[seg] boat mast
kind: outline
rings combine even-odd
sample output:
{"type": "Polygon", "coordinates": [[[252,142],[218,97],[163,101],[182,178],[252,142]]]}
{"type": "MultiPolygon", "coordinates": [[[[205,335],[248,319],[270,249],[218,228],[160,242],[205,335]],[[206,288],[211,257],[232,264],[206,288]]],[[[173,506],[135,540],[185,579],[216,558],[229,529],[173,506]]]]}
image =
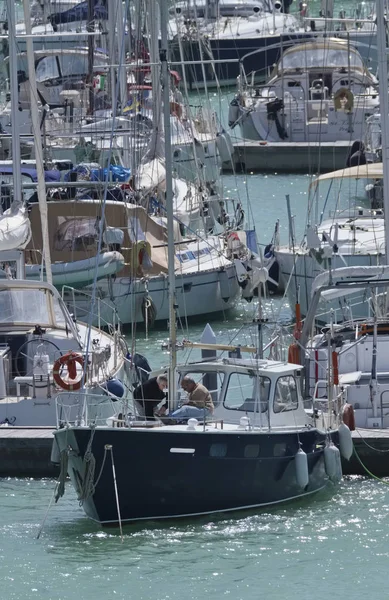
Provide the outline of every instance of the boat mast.
{"type": "Polygon", "coordinates": [[[17,52],[17,48],[15,18],[15,5],[14,0],[6,0],[7,15],[8,23],[9,53],[10,77],[11,99],[12,144],[13,180],[13,201],[19,203],[23,202],[23,197],[21,175],[21,159],[19,129],[19,95],[18,91],[19,87],[18,81],[17,52]]]}
{"type": "Polygon", "coordinates": [[[383,183],[383,200],[386,248],[385,253],[385,264],[389,266],[389,245],[388,241],[389,237],[389,130],[388,126],[389,112],[388,79],[387,51],[386,46],[386,20],[384,12],[384,1],[376,1],[377,31],[377,45],[378,63],[379,85],[380,109],[381,120],[382,142],[383,183]]]}
{"type": "Polygon", "coordinates": [[[169,404],[171,407],[176,397],[176,382],[175,373],[177,361],[176,334],[176,310],[175,287],[175,263],[174,240],[173,194],[172,175],[172,160],[171,137],[170,114],[170,96],[169,92],[170,82],[169,70],[167,58],[168,56],[168,39],[167,35],[168,27],[168,9],[166,0],[159,0],[160,10],[161,42],[160,51],[161,73],[161,82],[163,93],[163,111],[164,133],[165,162],[166,176],[166,206],[168,238],[168,275],[169,297],[169,343],[170,349],[169,390],[169,404]]]}
{"type": "MultiPolygon", "coordinates": [[[[89,90],[89,114],[93,115],[94,109],[94,93],[93,84],[94,54],[94,35],[88,35],[88,68],[89,90]]],[[[94,15],[94,0],[87,0],[87,26],[86,28],[89,34],[90,33],[94,32],[95,28],[94,15]]]]}
{"type": "MultiPolygon", "coordinates": [[[[40,125],[38,106],[38,98],[35,71],[34,57],[30,10],[29,0],[23,0],[24,15],[26,31],[26,44],[28,67],[28,75],[30,88],[32,128],[34,140],[35,153],[37,176],[37,189],[40,212],[42,236],[42,251],[46,272],[46,279],[49,284],[52,284],[52,275],[50,249],[48,230],[48,215],[46,191],[44,168],[43,147],[40,125]]],[[[18,170],[20,170],[20,156],[17,164],[18,170]]],[[[7,1],[12,3],[12,0],[7,1]]]]}

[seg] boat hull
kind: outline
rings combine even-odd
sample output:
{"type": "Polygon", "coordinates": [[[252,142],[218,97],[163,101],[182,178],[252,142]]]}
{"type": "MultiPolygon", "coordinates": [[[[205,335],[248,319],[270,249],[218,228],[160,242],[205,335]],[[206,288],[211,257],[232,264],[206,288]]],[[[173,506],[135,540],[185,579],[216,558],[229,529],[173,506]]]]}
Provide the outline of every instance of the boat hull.
{"type": "MultiPolygon", "coordinates": [[[[118,277],[114,280],[110,278],[100,280],[97,284],[97,297],[103,300],[99,309],[102,321],[110,322],[113,306],[120,320],[124,324],[145,322],[144,302],[146,297],[151,299],[155,312],[148,314],[148,326],[152,326],[154,321],[164,321],[169,319],[168,286],[167,277],[162,275],[146,279],[133,279],[126,277],[118,277]]],[[[181,318],[192,317],[218,313],[233,308],[240,298],[241,290],[238,283],[234,266],[230,265],[223,269],[207,270],[177,275],[176,280],[176,299],[178,306],[177,312],[181,318]]],[[[64,298],[68,307],[80,320],[84,320],[90,311],[90,299],[81,292],[79,296],[77,292],[64,298]]]]}
{"type": "MultiPolygon", "coordinates": [[[[197,39],[182,41],[183,59],[177,41],[173,39],[170,43],[171,60],[181,72],[185,68],[187,85],[191,89],[204,87],[204,72],[208,87],[222,85],[234,85],[239,74],[242,64],[246,74],[256,73],[256,82],[265,80],[269,75],[269,71],[280,58],[282,51],[297,43],[312,40],[312,33],[300,32],[280,33],[251,37],[237,36],[229,38],[208,38],[206,42],[210,51],[205,58],[204,53],[199,51],[199,43],[197,39]],[[216,62],[202,65],[202,59],[210,60],[211,55],[216,62]],[[182,67],[181,63],[186,61],[193,63],[182,67]],[[242,63],[237,62],[247,56],[242,63]]],[[[352,31],[348,33],[350,42],[354,44],[364,60],[368,60],[373,72],[377,67],[377,52],[374,32],[366,31],[360,32],[352,31]]],[[[347,34],[343,32],[333,32],[332,37],[347,38],[347,34]]]]}
{"type": "MultiPolygon", "coordinates": [[[[261,507],[285,502],[317,492],[327,485],[323,450],[327,435],[315,429],[286,433],[238,432],[216,430],[212,427],[203,432],[175,431],[175,426],[152,430],[103,428],[94,430],[91,448],[96,461],[95,473],[101,473],[93,494],[83,501],[83,507],[88,517],[102,524],[114,524],[119,522],[112,471],[112,459],[114,462],[121,520],[126,521],[183,517],[261,507]],[[303,489],[297,482],[295,456],[299,448],[299,440],[307,455],[309,476],[309,483],[303,489]],[[112,456],[105,448],[112,445],[112,456]]],[[[54,433],[60,452],[71,446],[68,471],[76,492],[80,492],[88,475],[83,458],[91,438],[91,430],[87,428],[71,428],[54,433]]]]}

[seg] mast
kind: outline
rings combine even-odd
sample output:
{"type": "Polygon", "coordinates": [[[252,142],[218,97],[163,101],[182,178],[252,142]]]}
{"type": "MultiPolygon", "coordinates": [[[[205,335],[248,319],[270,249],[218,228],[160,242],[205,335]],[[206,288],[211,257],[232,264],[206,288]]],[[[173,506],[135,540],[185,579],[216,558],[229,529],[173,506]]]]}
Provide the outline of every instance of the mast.
{"type": "MultiPolygon", "coordinates": [[[[37,189],[40,212],[42,236],[42,250],[46,273],[47,283],[52,284],[52,278],[51,261],[48,228],[48,216],[44,167],[42,138],[41,133],[38,106],[38,99],[35,72],[33,45],[33,40],[31,36],[31,21],[29,0],[23,0],[24,15],[26,31],[26,45],[28,65],[28,72],[30,88],[32,129],[34,138],[37,176],[37,189]]],[[[19,154],[19,161],[17,165],[19,172],[21,163],[19,154]]],[[[7,1],[12,4],[12,0],[7,1]]]]}
{"type": "Polygon", "coordinates": [[[389,169],[389,130],[388,126],[389,112],[388,81],[387,51],[386,48],[386,21],[384,11],[384,1],[376,1],[377,29],[377,45],[378,63],[379,85],[380,104],[382,143],[383,182],[383,201],[386,245],[385,264],[389,266],[389,169]]]}
{"type": "Polygon", "coordinates": [[[174,239],[172,168],[171,132],[170,121],[170,98],[169,89],[170,79],[167,59],[168,53],[168,40],[167,36],[168,20],[168,9],[166,0],[159,0],[160,7],[161,27],[161,43],[160,50],[161,72],[161,83],[163,91],[163,111],[164,133],[165,162],[166,176],[166,205],[168,237],[168,275],[169,297],[169,335],[170,357],[170,364],[168,381],[169,385],[169,406],[175,400],[176,394],[176,382],[175,373],[177,361],[176,336],[176,310],[175,287],[175,262],[174,239]]]}
{"type": "Polygon", "coordinates": [[[19,130],[19,87],[17,71],[17,44],[15,30],[15,5],[14,0],[6,0],[7,15],[9,32],[9,57],[10,73],[12,128],[12,150],[13,172],[13,201],[22,202],[23,198],[21,176],[21,160],[19,130]]]}
{"type": "MultiPolygon", "coordinates": [[[[89,90],[89,114],[93,114],[94,110],[94,98],[93,79],[94,57],[94,36],[88,34],[88,68],[89,90]]],[[[95,28],[94,15],[94,0],[88,0],[87,3],[87,28],[86,28],[88,32],[93,32],[95,28]]]]}

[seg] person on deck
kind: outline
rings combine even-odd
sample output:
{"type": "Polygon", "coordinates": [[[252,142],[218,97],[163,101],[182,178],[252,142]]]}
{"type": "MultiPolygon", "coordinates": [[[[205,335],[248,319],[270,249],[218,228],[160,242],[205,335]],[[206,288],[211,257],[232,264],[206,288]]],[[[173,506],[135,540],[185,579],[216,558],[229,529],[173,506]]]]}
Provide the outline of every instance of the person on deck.
{"type": "Polygon", "coordinates": [[[184,377],[181,382],[181,386],[188,394],[187,399],[180,408],[169,414],[169,417],[179,420],[183,419],[184,420],[191,418],[203,419],[212,416],[214,411],[214,407],[211,395],[207,388],[203,385],[195,382],[191,377],[184,377]]]}
{"type": "Polygon", "coordinates": [[[157,377],[151,378],[136,388],[133,393],[133,397],[140,409],[143,410],[146,418],[154,418],[154,411],[161,401],[167,398],[167,394],[165,390],[167,389],[168,381],[166,375],[160,375],[157,377]]]}

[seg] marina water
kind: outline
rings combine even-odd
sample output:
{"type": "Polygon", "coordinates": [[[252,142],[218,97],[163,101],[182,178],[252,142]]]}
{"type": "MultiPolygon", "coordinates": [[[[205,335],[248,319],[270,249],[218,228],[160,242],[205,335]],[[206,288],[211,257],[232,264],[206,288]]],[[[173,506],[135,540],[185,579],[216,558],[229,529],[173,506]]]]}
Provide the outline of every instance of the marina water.
{"type": "Polygon", "coordinates": [[[329,596],[334,600],[373,598],[383,600],[387,599],[387,568],[389,556],[389,490],[387,486],[372,480],[353,478],[346,481],[333,493],[328,492],[312,500],[269,511],[231,515],[227,518],[151,523],[124,527],[123,543],[117,530],[101,530],[85,517],[77,502],[73,489],[68,484],[65,496],[51,509],[39,541],[36,536],[53,491],[53,481],[2,480],[0,487],[1,522],[0,527],[0,597],[5,600],[93,600],[97,599],[138,600],[193,600],[214,599],[252,600],[260,597],[269,600],[300,600],[323,599],[329,596]]]}
{"type": "MultiPolygon", "coordinates": [[[[346,480],[336,489],[329,490],[312,499],[272,510],[238,513],[232,515],[172,522],[151,522],[124,527],[123,542],[117,529],[102,530],[86,518],[69,483],[61,501],[50,508],[40,538],[36,539],[53,493],[54,480],[0,480],[0,600],[92,600],[96,599],[139,600],[217,599],[250,600],[263,597],[267,600],[320,600],[330,595],[332,600],[387,599],[387,568],[389,556],[389,490],[387,484],[374,480],[354,477],[346,480]]],[[[255,225],[261,245],[270,242],[277,218],[281,223],[281,241],[288,240],[285,195],[290,194],[298,241],[305,230],[309,178],[308,168],[306,175],[249,174],[223,177],[224,195],[230,197],[238,194],[255,225]]],[[[255,305],[242,303],[232,312],[211,321],[219,342],[227,342],[239,334],[241,326],[255,316],[255,305]]],[[[154,368],[167,361],[161,359],[161,343],[167,339],[167,328],[160,327],[150,332],[146,340],[143,329],[137,333],[137,350],[145,354],[154,368]]],[[[290,321],[291,309],[279,298],[270,298],[265,301],[266,308],[280,320],[290,321]]],[[[204,324],[191,322],[188,326],[183,318],[180,334],[199,341],[204,324]]],[[[218,111],[225,115],[232,92],[219,98],[212,91],[212,101],[218,111]]],[[[344,9],[353,6],[353,2],[343,2],[344,9]]],[[[131,479],[131,463],[127,472],[131,479]]]]}
{"type": "MultiPolygon", "coordinates": [[[[50,508],[40,539],[36,539],[56,484],[51,480],[0,480],[0,600],[93,600],[98,599],[139,600],[218,599],[249,600],[264,597],[268,600],[302,600],[321,599],[330,594],[333,600],[351,597],[355,600],[364,600],[367,594],[374,600],[387,600],[387,567],[389,555],[389,487],[382,482],[355,477],[344,481],[339,488],[327,491],[309,500],[276,509],[181,521],[149,522],[124,527],[123,544],[118,529],[103,530],[86,518],[69,482],[64,497],[50,508]]],[[[287,241],[285,194],[290,193],[298,236],[302,234],[306,216],[308,175],[249,175],[224,178],[226,193],[231,196],[237,189],[248,211],[245,195],[246,189],[251,199],[253,216],[261,244],[271,239],[275,220],[281,218],[281,237],[287,241]]],[[[211,324],[219,342],[239,339],[240,328],[255,316],[256,305],[241,303],[236,310],[212,320],[211,324]]],[[[161,345],[167,338],[167,328],[162,326],[151,331],[147,340],[143,329],[137,332],[137,350],[146,355],[154,368],[168,362],[168,355],[162,356],[161,345]]],[[[287,323],[291,318],[291,311],[281,298],[268,298],[265,302],[268,312],[287,323]]],[[[178,336],[199,340],[205,323],[192,322],[187,326],[184,318],[178,336]]],[[[131,479],[131,463],[127,473],[131,479]]]]}

